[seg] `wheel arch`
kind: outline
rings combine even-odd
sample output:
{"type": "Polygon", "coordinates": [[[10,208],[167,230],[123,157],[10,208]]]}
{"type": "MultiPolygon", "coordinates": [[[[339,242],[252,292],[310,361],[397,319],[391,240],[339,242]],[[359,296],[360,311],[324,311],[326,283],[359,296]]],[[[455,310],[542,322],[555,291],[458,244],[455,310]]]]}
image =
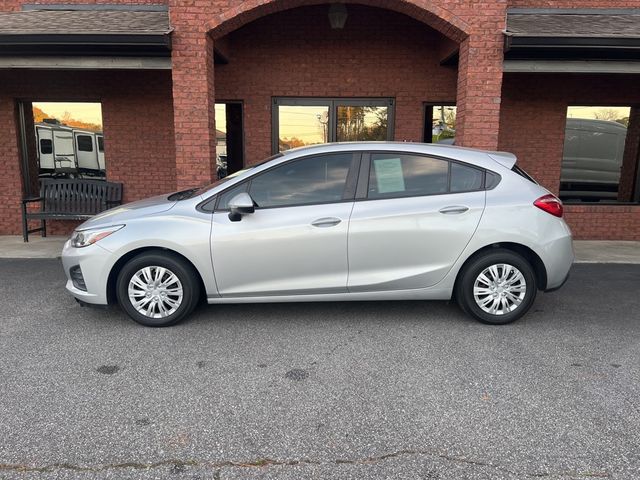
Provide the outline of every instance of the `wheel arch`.
{"type": "Polygon", "coordinates": [[[537,290],[546,290],[547,280],[547,272],[544,263],[538,254],[533,250],[525,245],[513,242],[496,242],[485,246],[476,251],[468,257],[458,271],[456,277],[454,291],[455,292],[459,280],[468,264],[479,256],[497,249],[502,249],[511,251],[521,256],[530,263],[536,276],[537,290]]]}
{"type": "Polygon", "coordinates": [[[141,254],[156,251],[165,254],[170,254],[186,262],[194,270],[200,285],[201,296],[206,297],[206,290],[203,279],[199,271],[192,261],[180,253],[170,248],[153,246],[146,246],[137,248],[126,253],[117,260],[109,272],[107,283],[107,300],[110,305],[117,303],[116,286],[118,275],[125,264],[130,260],[141,254]]]}

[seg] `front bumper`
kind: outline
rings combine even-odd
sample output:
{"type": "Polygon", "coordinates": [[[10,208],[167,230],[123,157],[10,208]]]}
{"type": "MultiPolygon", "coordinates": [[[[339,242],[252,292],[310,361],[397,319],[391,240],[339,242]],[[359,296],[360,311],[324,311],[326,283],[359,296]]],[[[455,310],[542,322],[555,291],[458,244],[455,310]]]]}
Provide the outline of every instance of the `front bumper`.
{"type": "Polygon", "coordinates": [[[112,253],[96,244],[81,248],[72,247],[69,239],[64,245],[61,258],[64,270],[67,277],[66,289],[77,299],[88,304],[108,305],[107,290],[109,274],[115,261],[112,253]],[[76,287],[71,277],[71,269],[79,265],[86,289],[86,291],[76,287]]]}

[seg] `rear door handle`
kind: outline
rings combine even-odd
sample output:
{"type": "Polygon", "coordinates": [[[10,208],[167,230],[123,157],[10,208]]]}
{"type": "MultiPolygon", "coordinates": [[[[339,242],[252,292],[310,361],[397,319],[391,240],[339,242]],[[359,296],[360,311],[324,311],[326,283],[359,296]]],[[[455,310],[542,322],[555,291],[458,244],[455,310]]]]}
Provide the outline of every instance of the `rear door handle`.
{"type": "Polygon", "coordinates": [[[440,213],[445,214],[461,214],[467,212],[470,208],[466,206],[449,206],[443,208],[439,210],[440,213]]]}
{"type": "Polygon", "coordinates": [[[332,227],[341,223],[341,219],[333,217],[323,217],[325,218],[320,218],[312,222],[311,225],[315,227],[322,228],[332,227]]]}

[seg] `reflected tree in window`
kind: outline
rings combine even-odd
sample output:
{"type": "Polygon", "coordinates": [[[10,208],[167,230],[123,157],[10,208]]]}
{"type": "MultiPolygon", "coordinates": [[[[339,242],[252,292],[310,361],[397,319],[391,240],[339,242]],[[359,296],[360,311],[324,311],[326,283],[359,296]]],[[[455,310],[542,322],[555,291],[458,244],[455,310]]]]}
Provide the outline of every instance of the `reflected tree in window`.
{"type": "Polygon", "coordinates": [[[387,107],[366,106],[338,106],[337,113],[337,141],[383,141],[387,139],[388,125],[388,111],[387,107]]]}

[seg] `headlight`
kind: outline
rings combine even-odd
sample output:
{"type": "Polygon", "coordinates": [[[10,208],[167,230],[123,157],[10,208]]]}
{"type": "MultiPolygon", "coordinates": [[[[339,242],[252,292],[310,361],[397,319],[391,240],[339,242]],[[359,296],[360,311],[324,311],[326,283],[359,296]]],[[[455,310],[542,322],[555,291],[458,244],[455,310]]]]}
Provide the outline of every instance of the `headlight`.
{"type": "Polygon", "coordinates": [[[125,226],[123,225],[116,225],[107,227],[83,230],[74,232],[71,238],[71,243],[73,247],[79,248],[88,246],[93,244],[119,230],[125,226]]]}

